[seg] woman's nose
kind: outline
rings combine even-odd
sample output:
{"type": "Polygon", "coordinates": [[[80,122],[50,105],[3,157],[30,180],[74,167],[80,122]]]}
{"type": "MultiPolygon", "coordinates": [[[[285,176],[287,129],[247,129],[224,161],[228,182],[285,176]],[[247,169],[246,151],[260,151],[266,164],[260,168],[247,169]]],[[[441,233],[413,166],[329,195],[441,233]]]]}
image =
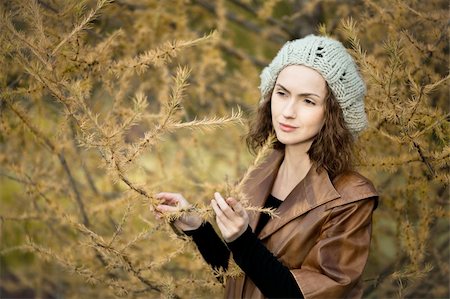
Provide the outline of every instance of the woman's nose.
{"type": "Polygon", "coordinates": [[[293,99],[289,99],[285,104],[283,108],[282,113],[285,118],[294,118],[296,117],[295,102],[293,99]]]}

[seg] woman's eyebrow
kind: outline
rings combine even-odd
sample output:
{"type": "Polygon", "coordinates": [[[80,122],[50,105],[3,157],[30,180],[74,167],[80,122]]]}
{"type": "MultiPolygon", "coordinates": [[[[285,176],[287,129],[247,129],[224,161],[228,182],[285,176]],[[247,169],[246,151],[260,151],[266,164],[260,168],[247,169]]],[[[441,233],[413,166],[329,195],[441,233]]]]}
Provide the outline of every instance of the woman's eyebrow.
{"type": "MultiPolygon", "coordinates": [[[[320,98],[320,96],[316,94],[312,93],[300,93],[302,94],[298,94],[297,96],[304,97],[310,96],[314,96],[318,98],[320,98]]],[[[280,87],[280,88],[289,93],[290,93],[284,86],[278,83],[277,82],[276,86],[280,87]]]]}

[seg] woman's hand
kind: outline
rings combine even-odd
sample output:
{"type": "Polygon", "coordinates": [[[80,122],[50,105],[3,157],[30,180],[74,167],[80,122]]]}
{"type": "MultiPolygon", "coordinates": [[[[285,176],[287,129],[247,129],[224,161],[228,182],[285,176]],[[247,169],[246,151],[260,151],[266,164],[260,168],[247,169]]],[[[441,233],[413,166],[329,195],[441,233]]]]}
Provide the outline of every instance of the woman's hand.
{"type": "Polygon", "coordinates": [[[249,222],[248,214],[241,204],[235,199],[230,197],[225,200],[217,191],[214,195],[216,197],[211,201],[211,205],[216,215],[216,221],[224,239],[227,242],[231,242],[235,240],[245,232],[248,226],[249,222]]]}
{"type": "MultiPolygon", "coordinates": [[[[164,192],[156,194],[156,198],[161,200],[161,204],[156,207],[155,210],[159,219],[164,214],[169,213],[169,214],[178,212],[182,209],[187,209],[191,206],[187,200],[179,193],[173,193],[164,192]]],[[[193,212],[189,212],[184,214],[172,223],[179,229],[183,231],[195,230],[200,227],[202,223],[202,219],[197,213],[193,212]]]]}

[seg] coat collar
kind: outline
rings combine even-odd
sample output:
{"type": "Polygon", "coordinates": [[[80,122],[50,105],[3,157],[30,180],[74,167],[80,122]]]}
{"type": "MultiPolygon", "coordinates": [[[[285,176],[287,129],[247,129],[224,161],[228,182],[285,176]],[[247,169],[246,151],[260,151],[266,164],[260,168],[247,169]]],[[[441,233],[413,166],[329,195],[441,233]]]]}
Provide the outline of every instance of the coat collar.
{"type": "MultiPolygon", "coordinates": [[[[278,218],[270,219],[259,235],[260,239],[266,238],[290,221],[318,206],[340,197],[330,180],[327,171],[323,170],[318,173],[313,165],[302,181],[297,184],[279,207],[277,211],[278,218]]],[[[266,159],[264,163],[258,168],[254,172],[246,185],[245,191],[249,199],[251,205],[257,207],[263,207],[266,199],[271,192],[276,177],[280,166],[284,158],[284,151],[274,150],[266,159]]],[[[259,219],[260,213],[249,213],[249,223],[254,232],[259,219]]]]}

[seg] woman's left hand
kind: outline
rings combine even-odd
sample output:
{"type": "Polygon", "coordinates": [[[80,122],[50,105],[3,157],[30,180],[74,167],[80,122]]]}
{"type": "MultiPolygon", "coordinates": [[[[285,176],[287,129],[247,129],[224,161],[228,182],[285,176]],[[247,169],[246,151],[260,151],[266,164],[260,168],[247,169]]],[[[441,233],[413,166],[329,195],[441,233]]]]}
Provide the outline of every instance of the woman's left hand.
{"type": "Polygon", "coordinates": [[[216,215],[216,221],[221,232],[223,239],[227,242],[231,242],[235,240],[245,232],[248,226],[249,222],[249,218],[247,212],[239,202],[235,199],[230,197],[225,200],[217,191],[214,195],[215,199],[211,200],[211,205],[216,215]]]}

